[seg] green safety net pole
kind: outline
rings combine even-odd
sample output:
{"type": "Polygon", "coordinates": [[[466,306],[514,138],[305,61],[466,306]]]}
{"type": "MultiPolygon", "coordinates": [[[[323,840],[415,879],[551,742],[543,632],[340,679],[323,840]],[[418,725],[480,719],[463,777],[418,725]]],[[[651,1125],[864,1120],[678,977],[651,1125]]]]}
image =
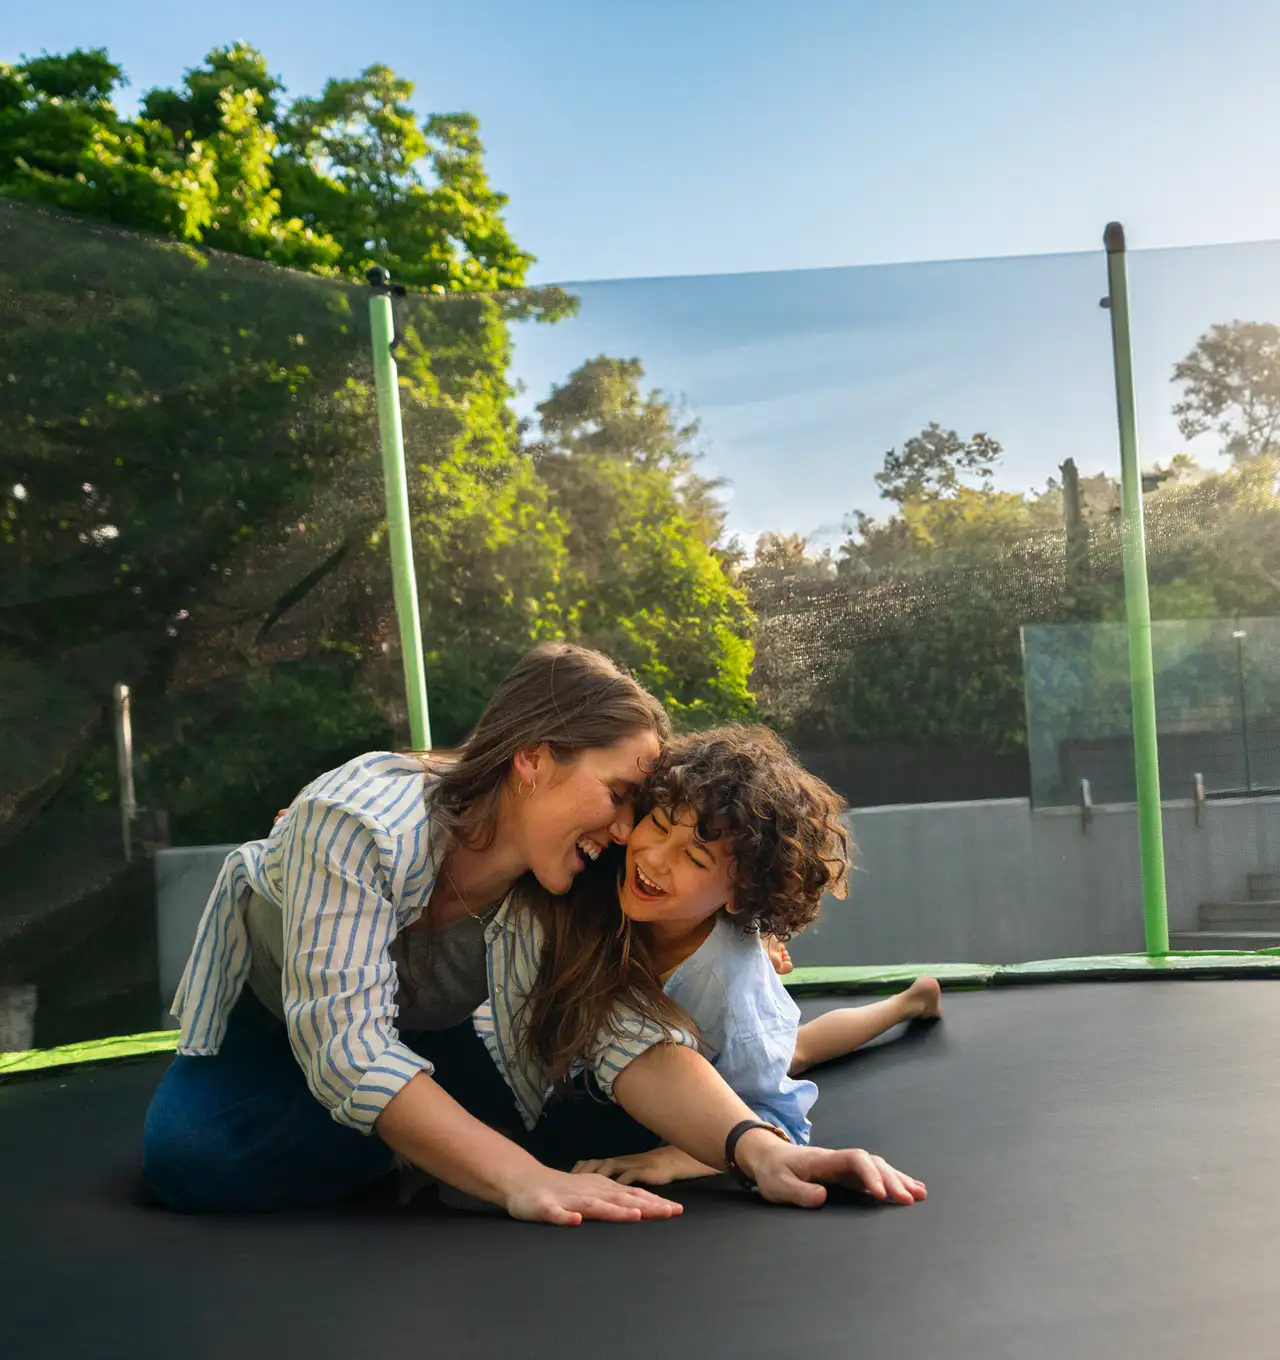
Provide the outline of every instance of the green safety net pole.
{"type": "Polygon", "coordinates": [[[366,274],[374,293],[370,300],[370,320],[383,474],[385,488],[394,602],[398,621],[404,669],[406,697],[412,747],[417,750],[430,750],[431,740],[418,598],[410,526],[410,516],[397,371],[393,355],[395,336],[389,272],[378,265],[366,274]]]}
{"type": "Polygon", "coordinates": [[[1150,605],[1146,559],[1142,483],[1137,443],[1129,316],[1125,239],[1122,224],[1110,223],[1104,235],[1108,266],[1109,293],[1103,304],[1110,309],[1122,472],[1122,523],[1125,594],[1129,644],[1134,741],[1146,945],[1148,955],[1167,955],[1169,944],[1150,605]]]}

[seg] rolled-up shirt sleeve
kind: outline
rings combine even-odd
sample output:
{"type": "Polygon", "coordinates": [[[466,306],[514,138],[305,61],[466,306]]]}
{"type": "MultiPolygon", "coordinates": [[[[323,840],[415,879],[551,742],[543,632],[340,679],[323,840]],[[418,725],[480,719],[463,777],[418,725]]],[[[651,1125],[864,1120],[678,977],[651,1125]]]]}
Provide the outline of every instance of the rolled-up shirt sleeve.
{"type": "Polygon", "coordinates": [[[600,1092],[611,1100],[615,1100],[613,1088],[617,1078],[628,1065],[653,1047],[670,1044],[698,1049],[698,1043],[693,1034],[686,1029],[674,1027],[669,1028],[643,1017],[623,1005],[617,1005],[608,1026],[600,1030],[590,1053],[585,1056],[590,1071],[600,1092]]]}
{"type": "Polygon", "coordinates": [[[431,1065],[401,1042],[395,1025],[397,974],[389,949],[398,927],[394,904],[385,894],[387,878],[377,829],[350,805],[320,797],[296,804],[284,829],[283,902],[284,957],[282,999],[290,1043],[313,1095],[330,1110],[335,1120],[369,1135],[380,1113],[416,1074],[432,1071],[431,1065]]]}
{"type": "MultiPolygon", "coordinates": [[[[542,930],[533,913],[521,905],[518,894],[509,899],[487,930],[490,1002],[476,1014],[476,1028],[513,1093],[527,1128],[533,1129],[550,1093],[549,1075],[530,1052],[527,1037],[527,1003],[536,986],[544,941],[542,930]]],[[[626,1066],[654,1046],[673,1043],[697,1049],[697,1038],[686,1029],[665,1027],[618,1003],[608,1023],[599,1030],[589,1052],[578,1056],[604,1095],[612,1100],[614,1083],[626,1066]]]]}

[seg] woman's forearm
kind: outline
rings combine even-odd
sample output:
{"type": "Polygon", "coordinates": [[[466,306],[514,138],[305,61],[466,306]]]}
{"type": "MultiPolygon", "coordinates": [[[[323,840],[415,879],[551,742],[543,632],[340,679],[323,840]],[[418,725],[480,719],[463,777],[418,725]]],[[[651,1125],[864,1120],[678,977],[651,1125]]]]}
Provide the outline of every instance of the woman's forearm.
{"type": "MultiPolygon", "coordinates": [[[[619,1104],[635,1119],[703,1165],[723,1170],[726,1136],[742,1120],[755,1120],[755,1114],[728,1086],[707,1060],[689,1047],[659,1044],[629,1063],[614,1081],[613,1093],[619,1104]]],[[[755,1139],[765,1138],[776,1141],[773,1134],[752,1132],[742,1137],[739,1158],[745,1168],[750,1159],[750,1149],[755,1139]]]]}
{"type": "Polygon", "coordinates": [[[389,1147],[423,1170],[466,1193],[505,1207],[517,1179],[539,1170],[542,1164],[513,1142],[472,1116],[426,1073],[419,1073],[398,1092],[381,1113],[375,1125],[376,1133],[389,1147]]]}

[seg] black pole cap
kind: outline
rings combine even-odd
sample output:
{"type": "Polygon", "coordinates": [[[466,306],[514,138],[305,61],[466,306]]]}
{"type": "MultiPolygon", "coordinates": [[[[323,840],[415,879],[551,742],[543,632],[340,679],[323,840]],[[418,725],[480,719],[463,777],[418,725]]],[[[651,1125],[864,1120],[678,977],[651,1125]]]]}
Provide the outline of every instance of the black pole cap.
{"type": "Polygon", "coordinates": [[[1104,234],[1104,244],[1108,254],[1120,254],[1125,253],[1126,249],[1125,233],[1122,224],[1118,222],[1112,222],[1107,225],[1104,234]]]}
{"type": "Polygon", "coordinates": [[[389,270],[380,265],[373,265],[366,273],[366,279],[374,289],[384,289],[389,286],[391,277],[389,270]]]}

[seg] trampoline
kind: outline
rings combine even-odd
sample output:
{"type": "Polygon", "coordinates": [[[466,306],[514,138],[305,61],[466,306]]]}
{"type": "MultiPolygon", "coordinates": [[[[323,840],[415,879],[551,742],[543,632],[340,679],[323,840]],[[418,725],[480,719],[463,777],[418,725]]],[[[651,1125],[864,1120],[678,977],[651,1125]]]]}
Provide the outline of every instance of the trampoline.
{"type": "MultiPolygon", "coordinates": [[[[25,1356],[223,1357],[242,1354],[323,1357],[419,1355],[429,1317],[433,1349],[455,1356],[638,1356],[980,1357],[1273,1356],[1280,1318],[1273,1251],[1280,1194],[1280,991],[1260,978],[1066,982],[948,991],[942,1024],[904,1031],[819,1074],[816,1139],[871,1147],[929,1182],[930,1200],[913,1209],[884,1208],[842,1195],[815,1213],[762,1206],[724,1180],[676,1187],[686,1215],[668,1223],[555,1230],[443,1209],[428,1192],[402,1209],[389,1189],[327,1211],[253,1218],[182,1219],[149,1204],[137,1178],[138,1128],[164,1056],[57,1070],[0,1086],[0,1174],[3,1178],[6,1351],[25,1356]],[[310,1312],[306,1302],[338,1291],[351,1258],[371,1264],[369,1293],[346,1318],[310,1312]]],[[[836,1003],[808,997],[809,1016],[836,1003]]]]}

